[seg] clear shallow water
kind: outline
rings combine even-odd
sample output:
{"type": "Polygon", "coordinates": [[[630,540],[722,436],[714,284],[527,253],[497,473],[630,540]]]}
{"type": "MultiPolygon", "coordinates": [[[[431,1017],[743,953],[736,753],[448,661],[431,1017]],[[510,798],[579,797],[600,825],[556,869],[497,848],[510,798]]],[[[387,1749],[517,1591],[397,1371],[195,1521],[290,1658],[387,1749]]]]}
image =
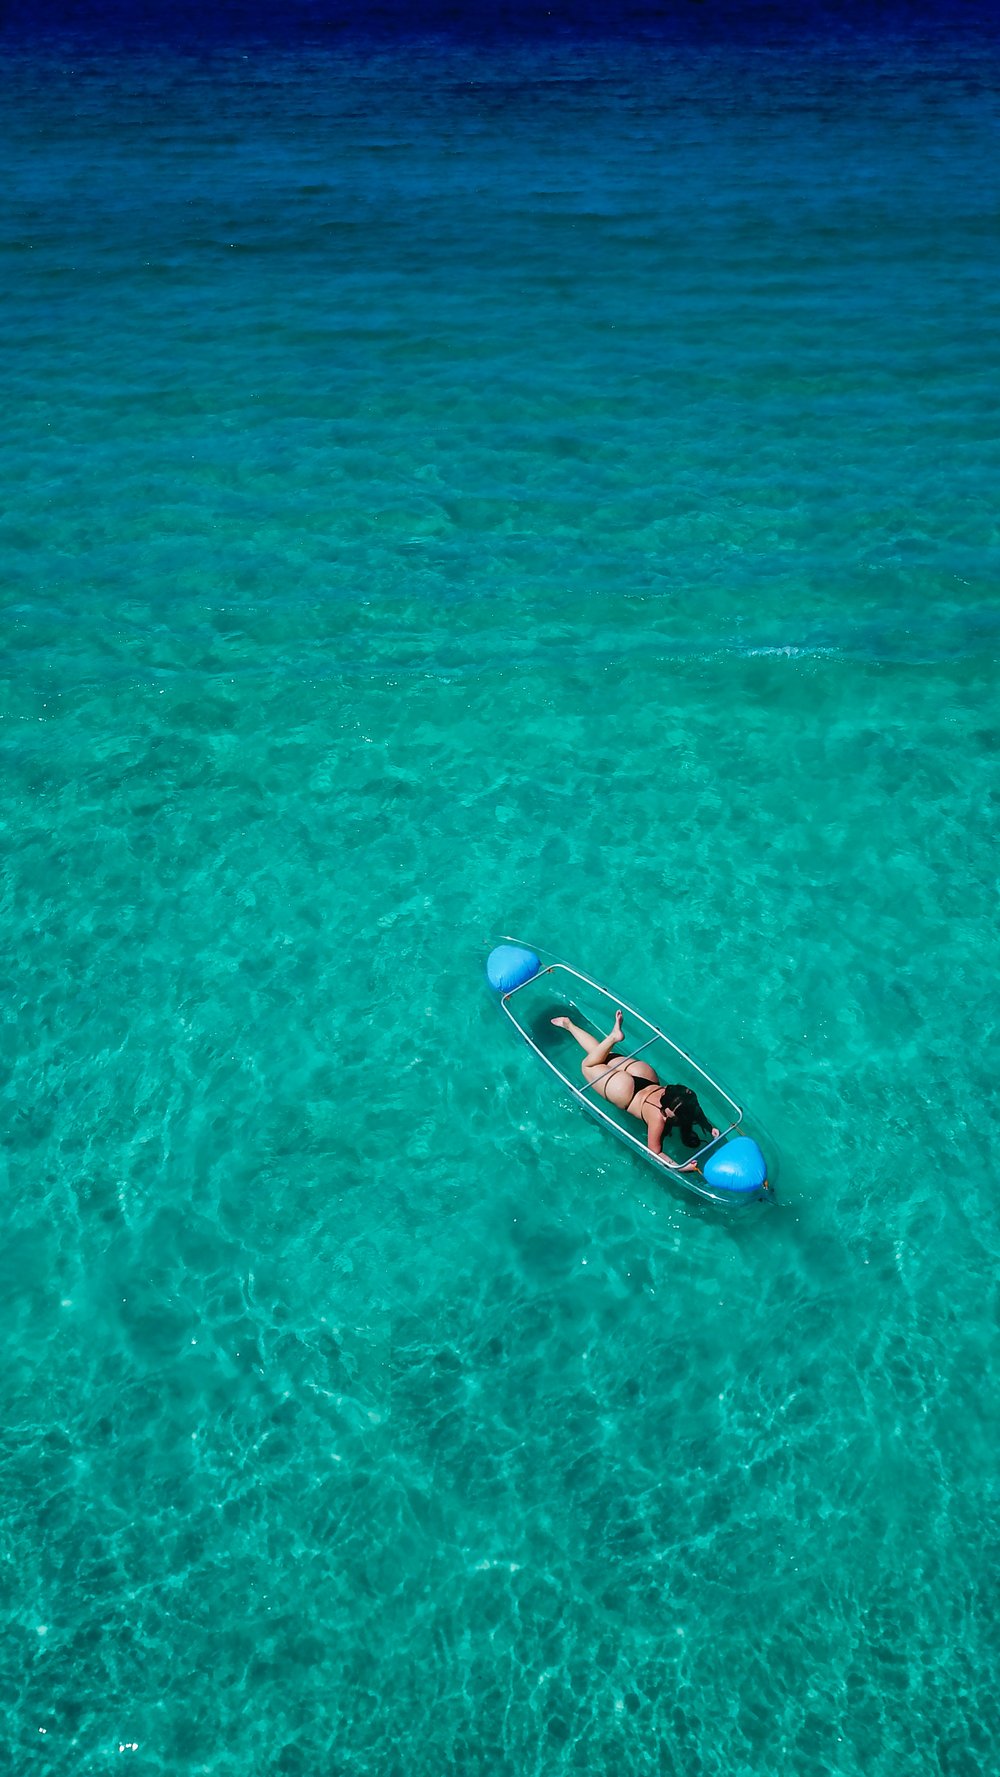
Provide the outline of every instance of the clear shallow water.
{"type": "Polygon", "coordinates": [[[841,40],[793,51],[618,45],[134,53],[22,47],[3,67],[2,361],[5,1233],[0,1483],[8,1612],[2,1690],[13,1760],[45,1772],[129,1769],[234,1773],[541,1771],[972,1773],[997,1769],[996,1028],[998,277],[995,61],[976,43],[841,40]],[[549,1089],[487,1000],[481,960],[497,929],[522,931],[659,1013],[780,1134],[782,1205],[734,1225],[663,1188],[549,1089]]]}

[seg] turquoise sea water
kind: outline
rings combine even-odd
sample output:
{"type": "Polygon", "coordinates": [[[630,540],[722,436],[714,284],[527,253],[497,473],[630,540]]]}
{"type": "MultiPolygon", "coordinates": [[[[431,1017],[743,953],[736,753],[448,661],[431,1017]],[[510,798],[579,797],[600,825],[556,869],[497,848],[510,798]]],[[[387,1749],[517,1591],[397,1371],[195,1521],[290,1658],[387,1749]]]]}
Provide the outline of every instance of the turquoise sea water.
{"type": "Polygon", "coordinates": [[[998,1769],[996,943],[1000,235],[995,52],[973,40],[836,38],[802,47],[446,43],[116,53],[71,42],[13,48],[0,74],[6,195],[0,234],[3,936],[4,1223],[0,1478],[6,1628],[0,1678],[11,1770],[254,1775],[624,1772],[965,1777],[998,1769]],[[557,1097],[488,1001],[482,959],[498,930],[544,943],[664,1018],[775,1130],[783,1155],[780,1204],[733,1220],[693,1204],[557,1097]]]}

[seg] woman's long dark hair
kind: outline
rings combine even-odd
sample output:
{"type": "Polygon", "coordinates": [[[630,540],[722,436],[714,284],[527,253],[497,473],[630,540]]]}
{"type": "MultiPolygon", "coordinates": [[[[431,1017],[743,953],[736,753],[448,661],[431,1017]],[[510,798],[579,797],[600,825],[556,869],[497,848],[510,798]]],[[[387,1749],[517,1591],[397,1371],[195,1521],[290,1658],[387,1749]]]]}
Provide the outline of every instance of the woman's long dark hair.
{"type": "Polygon", "coordinates": [[[674,1115],[671,1120],[677,1127],[685,1146],[689,1149],[695,1149],[702,1145],[702,1141],[695,1132],[695,1125],[700,1126],[708,1135],[712,1128],[693,1090],[683,1085],[666,1085],[660,1097],[661,1108],[672,1111],[674,1115]]]}

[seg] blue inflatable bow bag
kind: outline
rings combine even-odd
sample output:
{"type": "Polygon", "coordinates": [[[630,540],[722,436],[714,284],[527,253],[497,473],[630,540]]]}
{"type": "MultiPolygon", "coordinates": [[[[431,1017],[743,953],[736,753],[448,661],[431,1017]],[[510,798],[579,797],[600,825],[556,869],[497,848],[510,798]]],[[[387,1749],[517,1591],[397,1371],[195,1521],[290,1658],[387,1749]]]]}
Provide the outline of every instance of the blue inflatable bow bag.
{"type": "Polygon", "coordinates": [[[738,1136],[713,1152],[704,1163],[702,1169],[706,1181],[715,1189],[738,1195],[759,1192],[767,1182],[767,1164],[760,1148],[751,1137],[738,1136]]]}
{"type": "Polygon", "coordinates": [[[487,961],[486,970],[491,987],[499,993],[506,994],[530,980],[540,971],[540,960],[535,953],[520,945],[502,944],[492,950],[487,961]]]}

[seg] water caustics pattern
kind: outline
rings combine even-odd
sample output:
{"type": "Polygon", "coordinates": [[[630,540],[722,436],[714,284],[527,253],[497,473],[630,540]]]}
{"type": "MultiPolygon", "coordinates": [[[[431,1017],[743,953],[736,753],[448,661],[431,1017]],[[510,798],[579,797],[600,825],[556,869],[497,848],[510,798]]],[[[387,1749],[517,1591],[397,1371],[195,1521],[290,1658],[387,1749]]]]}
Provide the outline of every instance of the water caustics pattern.
{"type": "Polygon", "coordinates": [[[996,45],[959,28],[781,41],[617,38],[95,42],[70,34],[10,39],[0,71],[5,196],[0,227],[4,1208],[0,1461],[5,1625],[0,1680],[10,1770],[257,1777],[654,1772],[670,1777],[967,1777],[998,1769],[996,940],[1000,235],[996,45]],[[733,1220],[693,1203],[564,1102],[489,1003],[482,959],[498,930],[526,933],[659,1017],[777,1132],[783,1156],[780,1205],[733,1220]]]}

